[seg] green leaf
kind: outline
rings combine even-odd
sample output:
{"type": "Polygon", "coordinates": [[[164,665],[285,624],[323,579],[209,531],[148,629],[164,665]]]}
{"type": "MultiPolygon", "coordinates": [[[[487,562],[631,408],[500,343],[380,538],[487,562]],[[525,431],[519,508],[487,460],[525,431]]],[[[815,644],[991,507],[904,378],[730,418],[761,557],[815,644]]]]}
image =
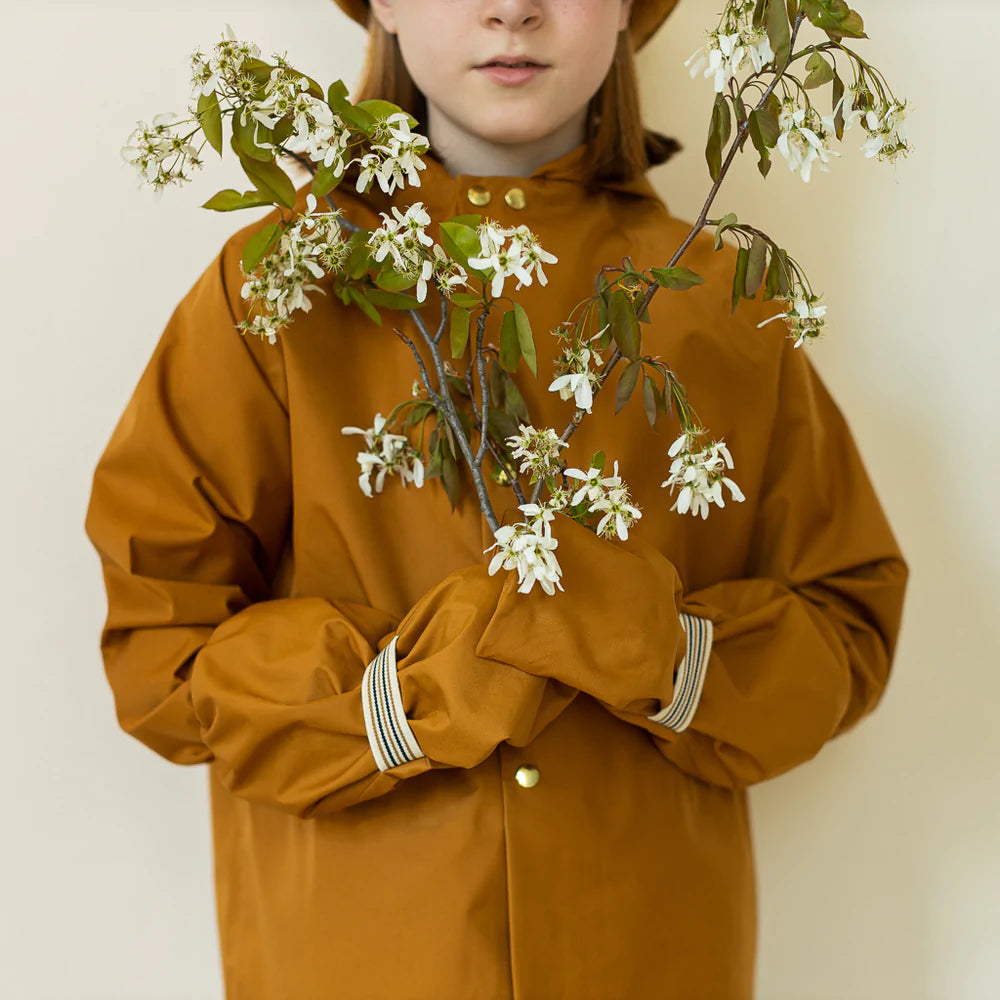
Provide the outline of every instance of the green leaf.
{"type": "Polygon", "coordinates": [[[769,265],[766,273],[764,285],[764,300],[767,301],[775,297],[778,293],[778,279],[777,275],[779,263],[778,253],[772,248],[769,265]]]}
{"type": "Polygon", "coordinates": [[[505,392],[506,384],[510,379],[495,360],[494,356],[490,355],[487,360],[487,377],[490,393],[490,399],[498,405],[502,404],[505,399],[505,392]]]}
{"type": "MultiPolygon", "coordinates": [[[[530,416],[527,406],[519,389],[512,377],[504,375],[505,397],[505,408],[508,413],[517,420],[526,424],[530,424],[530,416]]],[[[516,427],[513,433],[518,432],[516,427]]]]}
{"type": "Polygon", "coordinates": [[[715,251],[720,250],[724,244],[722,237],[723,233],[738,222],[737,217],[735,213],[729,213],[720,219],[716,227],[715,236],[715,251]]]}
{"type": "Polygon", "coordinates": [[[845,86],[843,81],[839,74],[835,73],[832,89],[832,109],[835,113],[834,118],[835,133],[838,140],[842,140],[845,127],[844,107],[842,101],[845,91],[845,86]]]}
{"type": "Polygon", "coordinates": [[[738,250],[732,291],[731,316],[735,311],[737,306],[745,291],[747,271],[749,260],[749,249],[741,246],[738,250]]]}
{"type": "Polygon", "coordinates": [[[600,471],[604,470],[606,462],[606,456],[604,450],[600,450],[593,455],[589,467],[598,469],[600,471]]]}
{"type": "MultiPolygon", "coordinates": [[[[786,252],[779,248],[772,248],[771,263],[768,272],[767,280],[769,287],[773,289],[773,293],[787,298],[791,289],[791,271],[786,252]]],[[[774,296],[766,295],[766,299],[774,296]]]]}
{"type": "Polygon", "coordinates": [[[598,342],[602,350],[607,348],[610,343],[611,331],[605,328],[609,326],[609,316],[607,303],[602,296],[598,296],[597,300],[597,329],[603,332],[598,342]]]}
{"type": "Polygon", "coordinates": [[[767,242],[759,234],[755,234],[750,247],[745,284],[745,293],[747,298],[752,298],[760,287],[764,277],[767,261],[767,242]]]}
{"type": "Polygon", "coordinates": [[[416,297],[393,291],[382,290],[378,288],[370,288],[365,290],[368,300],[374,304],[397,310],[410,310],[419,309],[423,306],[416,297]]]}
{"type": "Polygon", "coordinates": [[[269,196],[270,200],[291,209],[295,208],[296,190],[289,176],[274,161],[264,162],[249,158],[242,153],[233,145],[245,172],[258,191],[269,196]]]}
{"type": "Polygon", "coordinates": [[[335,165],[331,164],[331,167],[320,167],[313,176],[311,184],[311,191],[319,200],[339,186],[344,176],[343,172],[338,173],[335,165]]]}
{"type": "Polygon", "coordinates": [[[453,306],[451,311],[450,324],[450,340],[452,357],[456,359],[461,357],[465,352],[468,343],[470,320],[470,312],[466,309],[453,306]]]}
{"type": "Polygon", "coordinates": [[[242,266],[245,273],[250,274],[254,271],[260,261],[271,249],[278,240],[282,232],[282,225],[273,223],[265,226],[248,239],[242,255],[242,266]]]}
{"type": "Polygon", "coordinates": [[[622,372],[616,387],[615,406],[614,413],[618,413],[628,401],[633,392],[642,368],[642,360],[636,360],[628,364],[622,372]]]}
{"type": "MultiPolygon", "coordinates": [[[[464,435],[467,441],[471,439],[472,427],[469,415],[463,409],[459,408],[456,411],[458,419],[463,430],[464,435]]],[[[452,434],[452,446],[453,454],[458,458],[458,453],[452,434]]]]}
{"type": "Polygon", "coordinates": [[[735,106],[736,112],[737,126],[740,127],[747,121],[747,111],[749,110],[749,106],[741,99],[736,102],[735,106]]]}
{"type": "Polygon", "coordinates": [[[791,38],[785,0],[768,0],[768,8],[766,16],[766,25],[771,47],[775,54],[775,68],[779,73],[783,71],[789,59],[791,38]]]}
{"type": "Polygon", "coordinates": [[[241,112],[235,111],[230,118],[232,130],[231,146],[241,159],[248,159],[261,162],[273,162],[274,154],[272,150],[256,145],[255,134],[259,133],[261,137],[270,142],[271,131],[248,114],[246,124],[241,124],[241,112]]]}
{"type": "Polygon", "coordinates": [[[387,257],[384,269],[373,278],[378,287],[388,291],[398,292],[409,288],[416,284],[417,278],[411,275],[401,274],[392,270],[391,263],[387,257]]]}
{"type": "Polygon", "coordinates": [[[277,121],[271,132],[272,142],[279,144],[283,143],[291,134],[294,128],[294,116],[290,113],[288,113],[277,121]]]}
{"type": "Polygon", "coordinates": [[[453,220],[439,223],[442,239],[442,244],[448,255],[466,267],[469,258],[479,256],[481,252],[481,244],[475,230],[471,227],[462,223],[453,220]]]}
{"type": "Polygon", "coordinates": [[[753,116],[764,147],[770,149],[775,147],[780,134],[780,130],[777,118],[772,109],[766,107],[754,112],[753,116]]]}
{"type": "MultiPolygon", "coordinates": [[[[651,321],[649,314],[648,303],[642,310],[641,314],[637,314],[637,318],[639,322],[649,324],[651,321]]],[[[640,288],[640,292],[636,295],[641,304],[644,298],[644,293],[640,288]]]]}
{"type": "Polygon", "coordinates": [[[686,290],[690,287],[704,283],[704,278],[686,267],[675,266],[662,268],[651,268],[650,272],[660,286],[673,290],[686,290]]]}
{"type": "Polygon", "coordinates": [[[420,401],[410,407],[403,424],[404,428],[413,426],[428,416],[433,412],[435,408],[433,403],[429,401],[420,401]]]}
{"type": "Polygon", "coordinates": [[[764,26],[766,7],[766,0],[756,0],[756,2],[753,14],[752,25],[757,28],[760,28],[764,26]]]}
{"type": "Polygon", "coordinates": [[[713,181],[717,180],[721,173],[722,151],[729,139],[731,132],[731,115],[728,103],[724,94],[718,93],[713,108],[705,154],[711,177],[713,181]]]}
{"type": "Polygon", "coordinates": [[[273,199],[257,190],[241,193],[233,189],[226,189],[217,193],[204,203],[201,207],[218,211],[230,211],[274,204],[273,199]]]}
{"type": "Polygon", "coordinates": [[[802,10],[814,25],[827,33],[832,40],[839,40],[844,37],[867,38],[861,16],[855,11],[851,10],[844,0],[802,0],[801,5],[802,10]]]}
{"type": "Polygon", "coordinates": [[[749,133],[754,146],[759,154],[758,169],[765,178],[770,170],[770,156],[765,134],[762,128],[758,112],[754,111],[750,114],[749,125],[749,133]]]}
{"type": "Polygon", "coordinates": [[[656,390],[652,378],[645,370],[643,373],[643,397],[645,410],[650,426],[655,428],[657,416],[656,390]]]}
{"type": "Polygon", "coordinates": [[[365,315],[378,325],[382,325],[381,316],[371,303],[369,303],[360,289],[353,285],[347,285],[345,290],[350,300],[361,309],[365,315]]]}
{"type": "Polygon", "coordinates": [[[513,310],[504,312],[501,328],[500,348],[499,352],[501,365],[508,373],[516,370],[521,353],[516,322],[513,310]]]}
{"type": "MultiPolygon", "coordinates": [[[[493,405],[492,400],[488,410],[487,421],[488,432],[495,442],[506,441],[506,438],[518,434],[518,427],[516,421],[507,412],[493,405]]],[[[505,445],[501,450],[507,455],[510,451],[505,445]]]]}
{"type": "Polygon", "coordinates": [[[441,468],[443,485],[453,511],[457,508],[461,494],[461,486],[458,463],[450,452],[445,451],[442,456],[442,463],[441,468]]]}
{"type": "Polygon", "coordinates": [[[481,304],[481,297],[466,293],[457,292],[450,295],[450,300],[453,304],[466,309],[471,309],[481,304]]]}
{"type": "Polygon", "coordinates": [[[467,213],[458,215],[452,217],[446,221],[465,226],[474,230],[482,223],[482,213],[467,213]]]}
{"type": "Polygon", "coordinates": [[[357,105],[344,105],[338,112],[343,121],[357,130],[369,135],[375,126],[376,120],[373,116],[357,105]]]}
{"type": "Polygon", "coordinates": [[[612,331],[616,342],[623,355],[631,361],[636,359],[639,353],[641,338],[638,321],[635,315],[632,303],[625,291],[620,288],[612,292],[609,314],[612,331]]]}
{"type": "Polygon", "coordinates": [[[341,79],[339,79],[331,83],[327,91],[327,102],[333,112],[338,112],[345,104],[349,103],[348,89],[341,79]]]}
{"type": "Polygon", "coordinates": [[[803,84],[805,89],[812,89],[833,81],[835,74],[833,66],[824,58],[820,52],[814,51],[806,62],[806,68],[810,71],[803,84]]]}
{"type": "MultiPolygon", "coordinates": [[[[384,120],[393,114],[398,113],[403,110],[399,106],[388,101],[380,99],[370,99],[359,101],[354,107],[359,108],[376,118],[384,120]]],[[[408,114],[408,119],[411,129],[415,127],[417,123],[414,117],[408,114]]]]}
{"type": "Polygon", "coordinates": [[[431,432],[428,439],[428,452],[429,458],[424,471],[425,479],[434,478],[441,475],[441,462],[442,456],[441,441],[438,430],[436,426],[431,432]]]}
{"type": "Polygon", "coordinates": [[[365,245],[370,234],[368,230],[360,230],[352,234],[347,241],[348,251],[343,273],[352,280],[357,280],[368,271],[370,264],[370,249],[365,245]]]}
{"type": "Polygon", "coordinates": [[[537,361],[532,332],[527,314],[520,304],[515,303],[513,309],[520,352],[533,376],[537,377],[537,361]]]}
{"type": "Polygon", "coordinates": [[[209,94],[202,94],[199,98],[196,109],[201,128],[208,142],[221,157],[223,136],[221,113],[216,92],[214,90],[209,94]]]}

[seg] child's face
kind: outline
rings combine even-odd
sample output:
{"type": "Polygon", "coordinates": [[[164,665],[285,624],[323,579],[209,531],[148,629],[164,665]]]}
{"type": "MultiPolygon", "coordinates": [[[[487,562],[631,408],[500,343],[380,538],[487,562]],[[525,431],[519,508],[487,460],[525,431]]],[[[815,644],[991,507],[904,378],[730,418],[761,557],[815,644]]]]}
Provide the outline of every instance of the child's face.
{"type": "Polygon", "coordinates": [[[386,29],[397,34],[403,58],[414,81],[427,98],[430,115],[445,115],[451,128],[493,143],[510,144],[538,142],[579,116],[602,83],[613,59],[618,32],[627,26],[632,0],[370,0],[375,14],[386,29]],[[526,82],[511,86],[496,82],[476,67],[504,54],[514,54],[547,66],[526,82]]]}

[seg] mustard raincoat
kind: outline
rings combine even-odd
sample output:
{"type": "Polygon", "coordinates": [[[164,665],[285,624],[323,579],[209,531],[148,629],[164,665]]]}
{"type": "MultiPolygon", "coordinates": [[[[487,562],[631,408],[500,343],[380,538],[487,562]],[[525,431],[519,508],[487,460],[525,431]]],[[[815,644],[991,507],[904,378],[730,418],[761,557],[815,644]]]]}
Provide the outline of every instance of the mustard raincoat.
{"type": "MultiPolygon", "coordinates": [[[[600,539],[559,517],[565,594],[517,594],[515,573],[486,574],[491,537],[468,477],[462,502],[453,514],[438,479],[417,488],[391,476],[373,499],[358,488],[358,436],[342,434],[410,395],[417,366],[391,326],[420,341],[411,316],[384,309],[382,328],[332,295],[315,294],[274,346],[234,328],[247,311],[239,262],[246,240],[278,211],[233,234],[176,308],[96,468],[85,528],[101,559],[109,607],[100,645],[121,728],[173,763],[206,764],[211,793],[218,921],[227,1000],[746,1000],[752,996],[757,931],[754,863],[746,787],[799,766],[877,705],[888,680],[908,571],[841,413],[782,321],[756,326],[782,309],[780,302],[744,301],[730,319],[729,294],[735,251],[702,233],[681,261],[707,279],[688,292],[659,291],[643,328],[644,350],[671,363],[712,436],[726,439],[746,501],[713,508],[707,520],[671,511],[666,479],[676,422],[650,428],[639,393],[615,416],[613,379],[562,455],[582,468],[603,448],[644,512],[627,541],[600,539]]],[[[359,195],[346,180],[333,194],[352,222],[373,229],[382,211],[421,200],[435,221],[468,211],[531,229],[559,263],[547,266],[548,286],[504,287],[531,316],[538,356],[538,382],[522,366],[516,376],[536,426],[565,427],[574,405],[547,390],[560,344],[549,332],[589,293],[602,263],[664,266],[690,227],[670,214],[646,178],[583,191],[583,145],[522,177],[452,175],[429,153],[419,187],[359,195]]],[[[519,517],[512,493],[489,480],[495,510],[519,517]]],[[[422,313],[433,331],[441,311],[432,292],[422,313]]],[[[486,329],[499,344],[499,310],[486,329]]]]}

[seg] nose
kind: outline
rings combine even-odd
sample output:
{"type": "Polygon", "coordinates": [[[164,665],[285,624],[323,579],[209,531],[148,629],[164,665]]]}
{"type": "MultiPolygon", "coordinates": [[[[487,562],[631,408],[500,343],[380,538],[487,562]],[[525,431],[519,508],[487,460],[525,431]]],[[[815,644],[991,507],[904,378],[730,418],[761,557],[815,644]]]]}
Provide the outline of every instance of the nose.
{"type": "Polygon", "coordinates": [[[485,22],[492,26],[501,26],[513,29],[523,27],[534,28],[543,22],[543,4],[536,0],[486,0],[483,5],[483,15],[485,22]]]}

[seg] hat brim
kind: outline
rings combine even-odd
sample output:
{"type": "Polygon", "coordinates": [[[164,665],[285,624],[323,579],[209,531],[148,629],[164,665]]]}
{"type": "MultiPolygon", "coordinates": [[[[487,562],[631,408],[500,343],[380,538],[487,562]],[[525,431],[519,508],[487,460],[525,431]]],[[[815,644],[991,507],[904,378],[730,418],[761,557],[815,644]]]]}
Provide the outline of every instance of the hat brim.
{"type": "MultiPolygon", "coordinates": [[[[636,52],[650,39],[677,4],[679,0],[633,0],[633,6],[630,22],[630,32],[633,42],[633,47],[636,52]]],[[[335,0],[339,7],[353,19],[367,29],[370,11],[368,0],[335,0]]]]}

